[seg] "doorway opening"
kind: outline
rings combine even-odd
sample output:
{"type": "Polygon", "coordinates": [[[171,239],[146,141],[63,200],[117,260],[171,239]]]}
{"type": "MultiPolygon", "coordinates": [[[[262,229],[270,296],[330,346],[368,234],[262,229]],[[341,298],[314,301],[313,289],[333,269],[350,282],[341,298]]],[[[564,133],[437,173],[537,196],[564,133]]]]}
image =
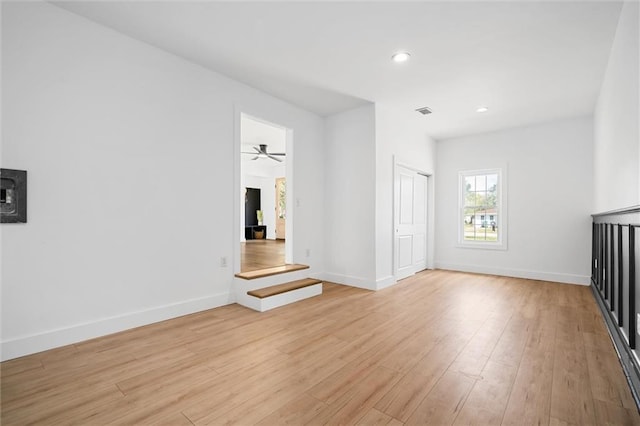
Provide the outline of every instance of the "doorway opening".
{"type": "Polygon", "coordinates": [[[287,210],[287,201],[290,197],[287,189],[291,187],[291,148],[287,149],[291,141],[291,130],[279,125],[241,113],[240,118],[240,184],[243,196],[240,211],[240,272],[248,272],[292,263],[291,258],[292,250],[291,246],[292,228],[287,210]]]}

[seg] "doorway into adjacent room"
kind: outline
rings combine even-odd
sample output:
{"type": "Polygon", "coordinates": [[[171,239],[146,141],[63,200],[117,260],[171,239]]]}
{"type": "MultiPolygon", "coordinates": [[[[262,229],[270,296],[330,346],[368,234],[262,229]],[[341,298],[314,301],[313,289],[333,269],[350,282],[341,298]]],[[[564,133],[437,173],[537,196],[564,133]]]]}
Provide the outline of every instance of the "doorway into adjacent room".
{"type": "Polygon", "coordinates": [[[241,212],[240,272],[247,272],[292,263],[287,254],[291,252],[290,243],[292,229],[287,219],[287,186],[291,157],[287,150],[287,141],[291,136],[288,129],[242,113],[240,125],[241,176],[240,180],[244,198],[241,212]]]}
{"type": "Polygon", "coordinates": [[[402,279],[428,268],[427,248],[428,244],[427,236],[428,224],[427,217],[428,207],[428,176],[415,170],[396,163],[394,177],[394,224],[395,228],[394,245],[394,273],[396,280],[402,279]]]}

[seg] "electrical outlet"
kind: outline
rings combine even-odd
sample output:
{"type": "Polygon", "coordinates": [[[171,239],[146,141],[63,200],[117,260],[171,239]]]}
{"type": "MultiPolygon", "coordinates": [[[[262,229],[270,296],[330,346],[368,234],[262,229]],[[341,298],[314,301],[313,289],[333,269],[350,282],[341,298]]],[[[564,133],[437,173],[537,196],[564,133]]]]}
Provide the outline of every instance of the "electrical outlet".
{"type": "Polygon", "coordinates": [[[309,258],[310,256],[310,249],[306,249],[306,257],[309,258]]]}
{"type": "Polygon", "coordinates": [[[223,256],[223,257],[220,258],[220,267],[224,267],[223,268],[227,267],[227,258],[223,256]]]}

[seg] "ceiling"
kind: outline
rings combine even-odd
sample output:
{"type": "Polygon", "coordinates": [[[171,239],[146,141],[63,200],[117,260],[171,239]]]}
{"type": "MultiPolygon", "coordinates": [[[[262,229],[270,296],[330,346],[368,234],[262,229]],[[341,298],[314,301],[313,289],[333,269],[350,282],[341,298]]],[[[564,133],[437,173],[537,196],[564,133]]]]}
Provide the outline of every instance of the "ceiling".
{"type": "Polygon", "coordinates": [[[53,2],[64,8],[321,115],[328,115],[371,102],[385,103],[414,115],[416,108],[429,106],[434,114],[423,117],[426,131],[434,138],[441,139],[592,113],[608,59],[621,7],[619,2],[553,2],[549,1],[475,2],[317,2],[111,1],[53,2]],[[400,49],[411,53],[411,60],[402,64],[392,63],[390,56],[400,49]],[[481,104],[490,107],[488,112],[481,114],[474,112],[481,104]]]}

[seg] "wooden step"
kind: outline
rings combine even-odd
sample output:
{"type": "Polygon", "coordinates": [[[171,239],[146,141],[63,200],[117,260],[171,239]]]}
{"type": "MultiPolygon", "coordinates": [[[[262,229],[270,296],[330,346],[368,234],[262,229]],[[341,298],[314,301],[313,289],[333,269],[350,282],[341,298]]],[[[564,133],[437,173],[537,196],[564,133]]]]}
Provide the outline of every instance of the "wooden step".
{"type": "Polygon", "coordinates": [[[308,269],[309,267],[308,265],[296,264],[288,264],[279,266],[252,271],[235,274],[236,277],[249,280],[254,279],[295,271],[299,270],[308,269]]]}
{"type": "Polygon", "coordinates": [[[321,283],[323,281],[311,278],[307,278],[303,279],[281,284],[263,288],[249,291],[248,290],[247,294],[261,299],[273,296],[295,290],[310,286],[321,283]]]}

